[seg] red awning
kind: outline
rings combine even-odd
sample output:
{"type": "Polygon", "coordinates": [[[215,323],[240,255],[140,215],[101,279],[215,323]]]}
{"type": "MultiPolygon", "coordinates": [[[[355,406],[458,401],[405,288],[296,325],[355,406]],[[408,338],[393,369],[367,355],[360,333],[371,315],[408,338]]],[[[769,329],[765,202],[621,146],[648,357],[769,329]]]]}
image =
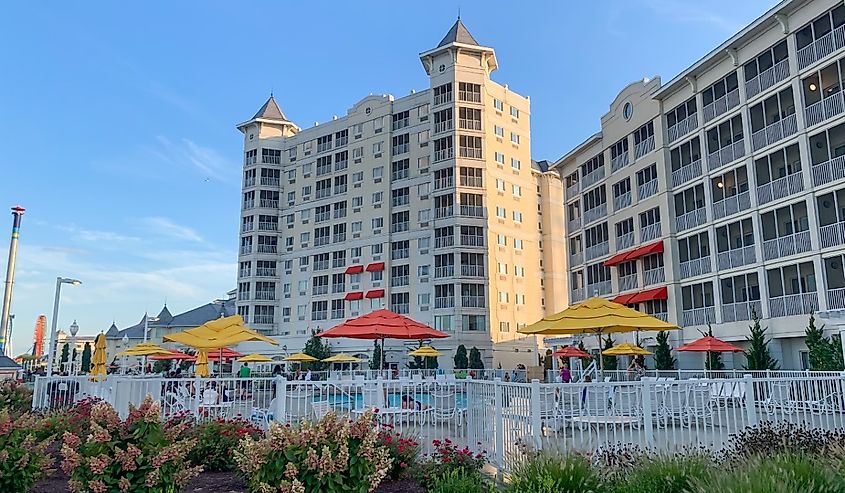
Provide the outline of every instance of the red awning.
{"type": "Polygon", "coordinates": [[[628,301],[628,303],[640,303],[652,300],[665,300],[668,298],[667,287],[662,287],[640,292],[632,296],[628,301]]]}
{"type": "Polygon", "coordinates": [[[366,298],[370,299],[375,298],[380,298],[384,297],[385,290],[383,289],[378,289],[374,290],[371,290],[366,293],[366,298]]]}
{"type": "Polygon", "coordinates": [[[635,297],[639,293],[631,293],[627,294],[623,294],[616,297],[612,300],[615,303],[621,304],[623,305],[628,304],[632,302],[631,299],[635,297]]]}
{"type": "Polygon", "coordinates": [[[664,251],[663,240],[659,240],[659,241],[639,247],[631,251],[619,253],[604,262],[604,266],[611,266],[619,264],[626,261],[631,261],[653,253],[661,253],[664,251]]]}
{"type": "Polygon", "coordinates": [[[352,265],[346,268],[345,274],[349,275],[362,273],[364,270],[364,266],[362,265],[352,265]]]}
{"type": "Polygon", "coordinates": [[[344,298],[346,301],[361,300],[364,296],[363,292],[358,291],[360,292],[351,292],[346,294],[344,298]]]}
{"type": "Polygon", "coordinates": [[[621,263],[625,261],[626,257],[630,252],[623,252],[615,255],[606,261],[605,260],[604,265],[610,267],[621,263]]]}
{"type": "Polygon", "coordinates": [[[366,271],[368,272],[383,271],[385,267],[385,263],[383,262],[375,262],[377,263],[372,263],[368,265],[367,264],[366,271]]]}

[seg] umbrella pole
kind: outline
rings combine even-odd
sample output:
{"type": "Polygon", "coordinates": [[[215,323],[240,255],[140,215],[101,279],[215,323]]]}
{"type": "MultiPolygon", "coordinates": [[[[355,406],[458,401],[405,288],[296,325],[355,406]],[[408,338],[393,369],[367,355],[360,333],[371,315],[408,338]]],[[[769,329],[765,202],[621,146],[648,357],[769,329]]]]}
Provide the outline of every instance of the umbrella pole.
{"type": "Polygon", "coordinates": [[[602,344],[601,331],[599,331],[598,333],[597,331],[598,344],[600,369],[603,377],[604,365],[602,350],[602,344]]]}
{"type": "Polygon", "coordinates": [[[381,359],[379,371],[379,375],[382,375],[382,371],[384,370],[385,356],[385,338],[382,338],[381,341],[382,342],[380,355],[381,359]]]}

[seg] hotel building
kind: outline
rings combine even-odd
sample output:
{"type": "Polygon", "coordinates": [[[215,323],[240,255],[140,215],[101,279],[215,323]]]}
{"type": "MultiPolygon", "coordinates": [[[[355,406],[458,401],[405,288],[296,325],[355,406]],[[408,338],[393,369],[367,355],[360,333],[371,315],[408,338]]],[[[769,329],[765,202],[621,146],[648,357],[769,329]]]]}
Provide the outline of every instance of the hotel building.
{"type": "MultiPolygon", "coordinates": [[[[380,308],[388,308],[453,335],[435,345],[446,352],[439,365],[451,368],[455,346],[478,347],[486,366],[537,365],[537,339],[516,334],[517,328],[567,306],[562,183],[556,172],[530,158],[530,100],[489,78],[499,65],[493,49],[478,44],[459,19],[436,47],[419,55],[430,87],[399,98],[387,95],[370,95],[357,102],[342,116],[304,130],[288,119],[272,96],[252,118],[237,126],[244,136],[244,169],[240,232],[237,311],[255,328],[278,339],[284,352],[298,352],[311,334],[380,308]]],[[[330,342],[340,350],[369,355],[373,342],[343,340],[330,342]]],[[[403,365],[405,342],[388,343],[387,362],[403,365]]]]}
{"type": "MultiPolygon", "coordinates": [[[[695,340],[711,323],[716,336],[729,341],[745,341],[753,311],[760,315],[773,340],[770,346],[784,369],[807,367],[804,330],[810,313],[821,315],[829,330],[840,331],[839,316],[845,308],[845,159],[845,4],[840,0],[784,0],[665,85],[657,78],[635,82],[622,90],[601,119],[601,130],[552,165],[564,179],[570,299],[574,302],[598,294],[638,308],[683,327],[672,336],[674,344],[695,340]]],[[[700,356],[679,356],[683,367],[700,367],[700,356]]],[[[744,358],[726,356],[727,365],[741,366],[744,358]]]]}

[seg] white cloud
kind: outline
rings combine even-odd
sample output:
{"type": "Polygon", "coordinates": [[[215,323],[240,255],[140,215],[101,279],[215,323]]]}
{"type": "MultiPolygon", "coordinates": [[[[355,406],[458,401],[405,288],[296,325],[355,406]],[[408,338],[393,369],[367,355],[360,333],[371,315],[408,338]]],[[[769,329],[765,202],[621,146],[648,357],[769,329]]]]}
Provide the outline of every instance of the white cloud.
{"type": "Polygon", "coordinates": [[[130,236],[111,231],[97,230],[82,228],[74,224],[66,224],[64,225],[56,225],[55,227],[60,230],[71,234],[72,237],[80,241],[99,243],[122,243],[135,242],[139,241],[139,237],[130,236]]]}
{"type": "Polygon", "coordinates": [[[166,217],[148,217],[141,220],[145,227],[150,229],[153,235],[162,235],[171,237],[180,240],[202,243],[204,239],[197,231],[189,227],[178,224],[166,217]]]}
{"type": "Polygon", "coordinates": [[[203,177],[226,183],[239,183],[239,167],[212,148],[202,146],[184,137],[175,143],[163,135],[156,138],[159,145],[157,148],[146,148],[147,151],[165,163],[175,166],[191,166],[200,172],[203,177]]]}
{"type": "Polygon", "coordinates": [[[729,34],[737,32],[743,24],[728,15],[720,15],[715,5],[707,2],[695,2],[684,0],[643,0],[644,5],[650,9],[655,14],[676,22],[683,22],[701,24],[714,28],[729,34]]]}

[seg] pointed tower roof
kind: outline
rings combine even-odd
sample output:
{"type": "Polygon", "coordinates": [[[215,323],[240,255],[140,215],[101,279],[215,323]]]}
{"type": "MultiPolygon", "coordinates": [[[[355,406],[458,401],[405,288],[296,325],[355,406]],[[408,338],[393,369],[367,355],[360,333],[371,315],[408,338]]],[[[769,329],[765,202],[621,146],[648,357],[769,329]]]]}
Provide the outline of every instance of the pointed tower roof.
{"type": "Polygon", "coordinates": [[[265,119],[270,120],[289,121],[286,117],[275,100],[273,95],[271,94],[269,98],[265,103],[251,119],[265,119]]]}
{"type": "Polygon", "coordinates": [[[454,43],[479,46],[479,44],[470,33],[459,17],[455,23],[438,45],[438,48],[454,43]]]}
{"type": "Polygon", "coordinates": [[[173,317],[172,313],[168,309],[165,304],[163,308],[157,317],[158,321],[155,323],[158,325],[167,325],[172,321],[173,317]]]}

